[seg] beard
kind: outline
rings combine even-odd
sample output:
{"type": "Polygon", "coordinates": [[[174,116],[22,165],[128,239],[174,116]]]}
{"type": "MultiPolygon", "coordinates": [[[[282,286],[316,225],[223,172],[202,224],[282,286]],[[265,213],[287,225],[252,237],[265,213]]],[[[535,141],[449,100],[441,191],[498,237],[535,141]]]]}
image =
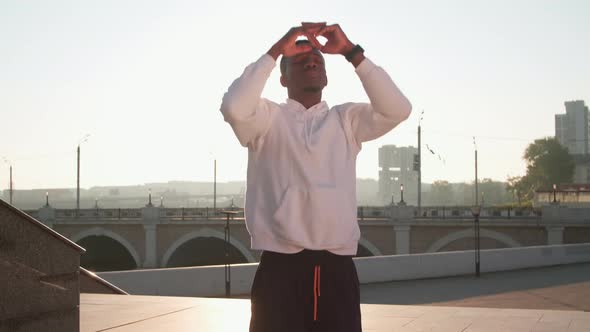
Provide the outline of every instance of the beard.
{"type": "Polygon", "coordinates": [[[304,92],[309,93],[317,93],[321,92],[323,88],[319,86],[308,86],[303,89],[304,92]]]}

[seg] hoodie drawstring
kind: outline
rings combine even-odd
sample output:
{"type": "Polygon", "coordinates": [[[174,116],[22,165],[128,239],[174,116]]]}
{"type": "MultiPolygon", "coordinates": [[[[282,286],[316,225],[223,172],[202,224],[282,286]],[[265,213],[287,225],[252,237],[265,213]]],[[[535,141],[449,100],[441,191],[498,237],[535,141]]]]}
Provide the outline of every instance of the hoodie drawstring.
{"type": "Polygon", "coordinates": [[[315,267],[314,265],[314,290],[313,288],[314,296],[314,321],[317,321],[317,311],[318,305],[317,307],[318,299],[319,295],[320,297],[320,265],[316,265],[315,267]]]}
{"type": "Polygon", "coordinates": [[[304,132],[306,148],[307,148],[309,152],[311,150],[310,146],[311,138],[313,131],[314,122],[316,117],[316,113],[313,113],[311,120],[311,122],[308,129],[307,120],[308,119],[304,119],[304,132]]]}

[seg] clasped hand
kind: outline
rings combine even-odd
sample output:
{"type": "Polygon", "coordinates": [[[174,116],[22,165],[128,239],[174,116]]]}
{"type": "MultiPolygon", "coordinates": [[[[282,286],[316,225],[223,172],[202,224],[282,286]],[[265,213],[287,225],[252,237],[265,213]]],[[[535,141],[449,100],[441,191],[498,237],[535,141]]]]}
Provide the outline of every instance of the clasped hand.
{"type": "Polygon", "coordinates": [[[315,48],[326,54],[339,54],[344,55],[350,51],[354,46],[338,24],[328,25],[324,22],[318,23],[303,22],[301,26],[291,28],[271,49],[268,53],[276,59],[280,55],[290,57],[300,53],[307,52],[315,48]],[[302,36],[306,37],[310,44],[304,43],[296,44],[297,39],[302,36]],[[326,38],[326,42],[323,46],[316,38],[320,36],[326,38]]]}

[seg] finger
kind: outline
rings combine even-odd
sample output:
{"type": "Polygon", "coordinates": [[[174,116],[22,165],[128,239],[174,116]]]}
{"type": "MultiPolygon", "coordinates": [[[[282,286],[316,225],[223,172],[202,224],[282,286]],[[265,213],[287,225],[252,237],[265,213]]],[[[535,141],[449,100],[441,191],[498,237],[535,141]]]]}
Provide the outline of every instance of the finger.
{"type": "Polygon", "coordinates": [[[315,23],[311,22],[302,22],[301,25],[304,29],[311,29],[318,30],[321,28],[326,26],[326,22],[319,22],[315,23]]]}
{"type": "Polygon", "coordinates": [[[303,30],[308,34],[314,35],[315,36],[319,31],[319,30],[325,26],[325,23],[307,23],[303,22],[302,25],[303,30]]]}
{"type": "Polygon", "coordinates": [[[322,48],[320,48],[320,51],[325,54],[334,54],[338,53],[334,50],[334,47],[330,45],[325,45],[327,46],[322,46],[322,48]]]}
{"type": "Polygon", "coordinates": [[[321,25],[325,26],[326,24],[326,22],[301,22],[302,26],[309,25],[307,26],[316,25],[321,25]]]}
{"type": "Polygon", "coordinates": [[[317,40],[317,39],[314,34],[309,33],[305,35],[309,41],[315,48],[320,49],[324,46],[317,40]]]}
{"type": "Polygon", "coordinates": [[[327,37],[326,36],[326,35],[332,33],[336,30],[337,26],[333,25],[329,25],[322,28],[318,31],[316,35],[321,36],[327,37]]]}
{"type": "Polygon", "coordinates": [[[286,37],[289,42],[294,42],[301,36],[307,36],[306,32],[305,31],[302,27],[293,27],[291,29],[286,37]]]}
{"type": "Polygon", "coordinates": [[[308,52],[312,50],[313,48],[311,45],[307,44],[300,44],[295,46],[294,53],[293,55],[297,55],[299,54],[308,52]]]}

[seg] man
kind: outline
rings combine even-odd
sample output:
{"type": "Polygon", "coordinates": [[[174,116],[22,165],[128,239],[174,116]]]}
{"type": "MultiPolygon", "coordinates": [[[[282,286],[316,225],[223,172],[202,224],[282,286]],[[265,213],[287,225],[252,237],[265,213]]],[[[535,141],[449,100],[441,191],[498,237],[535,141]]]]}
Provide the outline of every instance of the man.
{"type": "Polygon", "coordinates": [[[350,41],[339,26],[322,23],[305,23],[293,28],[256,62],[248,66],[240,77],[234,81],[223,98],[221,109],[224,118],[232,127],[240,143],[248,149],[247,193],[245,210],[247,228],[251,236],[252,249],[263,251],[251,292],[252,315],[250,325],[250,332],[297,332],[312,331],[361,332],[359,283],[352,257],[356,254],[360,233],[357,220],[355,162],[363,142],[382,136],[410,116],[411,105],[384,70],[365,58],[363,49],[350,41]],[[347,103],[330,108],[322,98],[322,91],[328,84],[323,54],[342,54],[354,66],[371,103],[347,103]],[[262,89],[281,54],[281,83],[287,90],[289,99],[281,105],[261,97],[262,89]],[[324,36],[327,40],[325,45],[318,43],[317,36],[324,36]],[[297,40],[303,36],[308,40],[297,40]]]}

